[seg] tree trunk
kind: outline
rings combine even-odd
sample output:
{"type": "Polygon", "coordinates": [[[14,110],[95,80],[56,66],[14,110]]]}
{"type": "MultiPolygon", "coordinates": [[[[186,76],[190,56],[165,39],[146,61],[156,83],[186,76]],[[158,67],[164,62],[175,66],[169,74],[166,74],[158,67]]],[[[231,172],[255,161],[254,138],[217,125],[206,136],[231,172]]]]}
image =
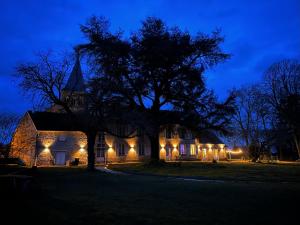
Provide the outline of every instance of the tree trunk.
{"type": "Polygon", "coordinates": [[[95,169],[95,154],[94,149],[96,136],[97,132],[93,131],[88,131],[90,132],[86,132],[87,137],[87,141],[88,163],[87,170],[90,171],[94,171],[95,169]]]}
{"type": "Polygon", "coordinates": [[[298,140],[299,140],[296,134],[293,135],[295,145],[297,150],[298,156],[298,160],[300,160],[300,146],[298,145],[300,145],[298,140]]]}
{"type": "Polygon", "coordinates": [[[151,160],[153,160],[158,161],[159,159],[159,133],[155,134],[157,135],[153,135],[149,137],[151,145],[151,160]]]}

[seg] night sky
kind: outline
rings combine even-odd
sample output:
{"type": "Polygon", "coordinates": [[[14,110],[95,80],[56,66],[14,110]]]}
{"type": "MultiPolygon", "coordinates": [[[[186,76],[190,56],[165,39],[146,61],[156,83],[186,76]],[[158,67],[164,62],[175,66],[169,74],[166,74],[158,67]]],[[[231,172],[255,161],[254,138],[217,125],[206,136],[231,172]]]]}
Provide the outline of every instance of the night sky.
{"type": "Polygon", "coordinates": [[[210,0],[177,0],[102,0],[35,0],[1,0],[0,4],[1,8],[0,19],[1,32],[0,39],[0,111],[16,112],[21,114],[32,107],[30,101],[24,98],[14,83],[12,76],[15,67],[18,62],[30,61],[33,57],[34,52],[52,49],[56,51],[71,51],[73,46],[85,41],[79,28],[91,15],[104,16],[109,19],[113,30],[120,28],[128,34],[140,27],[141,20],[148,16],[156,16],[162,18],[169,26],[176,25],[194,34],[199,31],[208,33],[220,27],[225,37],[225,42],[222,47],[225,52],[232,54],[232,58],[210,71],[206,72],[208,86],[214,89],[220,99],[225,97],[229,89],[250,83],[259,81],[264,71],[271,63],[284,58],[293,58],[300,59],[300,0],[294,0],[210,0]]]}

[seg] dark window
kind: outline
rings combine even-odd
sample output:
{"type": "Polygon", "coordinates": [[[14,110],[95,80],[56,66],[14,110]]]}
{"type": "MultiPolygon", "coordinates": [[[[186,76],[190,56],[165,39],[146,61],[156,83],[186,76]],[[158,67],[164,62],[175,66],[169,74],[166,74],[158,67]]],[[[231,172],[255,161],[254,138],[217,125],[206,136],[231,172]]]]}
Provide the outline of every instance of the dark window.
{"type": "Polygon", "coordinates": [[[104,157],[105,150],[106,146],[105,141],[105,136],[103,132],[102,132],[100,133],[99,134],[98,141],[96,147],[96,157],[104,157]]]}
{"type": "Polygon", "coordinates": [[[145,154],[144,147],[144,143],[139,143],[139,150],[138,148],[139,152],[139,155],[142,156],[145,154]]]}
{"type": "Polygon", "coordinates": [[[180,128],[178,129],[179,137],[179,138],[183,139],[185,136],[185,129],[184,128],[180,128]]]}
{"type": "Polygon", "coordinates": [[[167,139],[171,139],[172,137],[172,129],[171,128],[167,128],[166,131],[166,137],[167,139]]]}
{"type": "Polygon", "coordinates": [[[172,147],[167,145],[166,150],[166,156],[169,156],[171,154],[172,148],[172,147]]]}
{"type": "Polygon", "coordinates": [[[143,134],[143,132],[141,128],[137,128],[137,136],[142,136],[143,134]]]}
{"type": "Polygon", "coordinates": [[[117,146],[117,151],[119,156],[124,156],[125,154],[125,145],[123,143],[119,143],[117,146]]]}
{"type": "Polygon", "coordinates": [[[128,132],[127,126],[125,125],[120,125],[119,128],[119,134],[122,136],[126,136],[128,132]]]}

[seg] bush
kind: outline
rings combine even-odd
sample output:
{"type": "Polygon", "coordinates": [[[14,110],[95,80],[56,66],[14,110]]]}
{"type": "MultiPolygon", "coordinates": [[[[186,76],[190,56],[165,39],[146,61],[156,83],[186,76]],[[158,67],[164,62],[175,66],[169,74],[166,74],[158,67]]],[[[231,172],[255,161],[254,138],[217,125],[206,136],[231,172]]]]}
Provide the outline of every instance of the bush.
{"type": "Polygon", "coordinates": [[[0,165],[15,164],[22,166],[25,166],[25,163],[19,158],[0,158],[0,165]]]}
{"type": "Polygon", "coordinates": [[[75,158],[75,160],[71,162],[71,165],[74,166],[78,166],[79,164],[79,158],[75,158]]]}

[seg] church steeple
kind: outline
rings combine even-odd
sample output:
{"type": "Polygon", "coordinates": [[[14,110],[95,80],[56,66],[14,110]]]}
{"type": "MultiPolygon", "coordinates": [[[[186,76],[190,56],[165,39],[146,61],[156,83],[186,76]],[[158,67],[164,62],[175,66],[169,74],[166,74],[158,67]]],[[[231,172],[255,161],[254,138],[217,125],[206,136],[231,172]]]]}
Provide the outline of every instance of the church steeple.
{"type": "Polygon", "coordinates": [[[76,52],[76,60],[74,66],[62,93],[62,100],[68,104],[70,108],[74,111],[80,111],[84,109],[85,107],[85,91],[86,91],[83,77],[78,52],[76,52]]]}
{"type": "Polygon", "coordinates": [[[85,86],[81,68],[79,57],[79,53],[77,52],[76,52],[76,60],[73,68],[69,78],[63,90],[66,92],[74,93],[75,92],[85,92],[85,86]]]}

